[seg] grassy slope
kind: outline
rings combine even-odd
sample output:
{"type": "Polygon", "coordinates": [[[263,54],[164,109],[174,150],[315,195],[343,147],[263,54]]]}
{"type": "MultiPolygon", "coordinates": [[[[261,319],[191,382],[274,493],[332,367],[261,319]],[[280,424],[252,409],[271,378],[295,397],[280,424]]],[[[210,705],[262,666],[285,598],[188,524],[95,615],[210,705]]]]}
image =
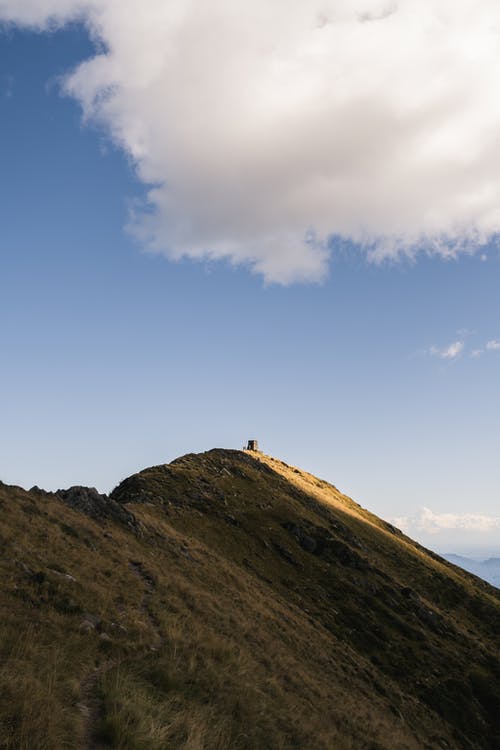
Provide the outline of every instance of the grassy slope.
{"type": "Polygon", "coordinates": [[[500,704],[499,635],[500,592],[424,550],[323,481],[263,455],[219,450],[183,457],[169,465],[150,468],[124,481],[112,494],[139,522],[135,529],[110,518],[93,519],[64,505],[58,497],[0,485],[0,560],[2,620],[0,634],[0,748],[48,749],[106,747],[134,750],[179,749],[231,750],[288,748],[354,750],[462,748],[488,750],[500,747],[496,710],[500,704]]]}

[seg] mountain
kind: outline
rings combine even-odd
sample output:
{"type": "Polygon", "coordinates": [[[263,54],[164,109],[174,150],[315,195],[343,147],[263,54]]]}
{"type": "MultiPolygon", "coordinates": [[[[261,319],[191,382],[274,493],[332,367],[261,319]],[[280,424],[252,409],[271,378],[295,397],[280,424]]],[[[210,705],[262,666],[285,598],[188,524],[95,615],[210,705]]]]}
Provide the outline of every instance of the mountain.
{"type": "Polygon", "coordinates": [[[123,750],[435,750],[494,750],[500,748],[499,591],[427,550],[320,479],[261,453],[217,449],[144,470],[123,481],[108,497],[90,488],[77,487],[52,493],[0,485],[0,607],[0,749],[33,750],[112,748],[123,750]]]}
{"type": "Polygon", "coordinates": [[[485,560],[476,560],[456,554],[448,553],[442,556],[448,561],[481,578],[500,589],[500,558],[489,558],[485,560]]]}

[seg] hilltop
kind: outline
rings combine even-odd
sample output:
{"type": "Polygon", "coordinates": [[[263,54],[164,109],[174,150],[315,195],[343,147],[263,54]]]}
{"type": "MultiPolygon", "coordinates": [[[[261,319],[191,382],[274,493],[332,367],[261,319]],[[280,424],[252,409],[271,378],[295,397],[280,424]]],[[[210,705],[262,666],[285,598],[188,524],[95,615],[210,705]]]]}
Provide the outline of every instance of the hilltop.
{"type": "Polygon", "coordinates": [[[332,750],[495,750],[500,748],[498,709],[500,702],[500,591],[435,555],[322,480],[261,453],[216,449],[143,470],[120,483],[108,497],[86,487],[52,493],[0,485],[0,561],[2,621],[0,627],[0,749],[36,750],[115,748],[122,750],[332,750]]]}

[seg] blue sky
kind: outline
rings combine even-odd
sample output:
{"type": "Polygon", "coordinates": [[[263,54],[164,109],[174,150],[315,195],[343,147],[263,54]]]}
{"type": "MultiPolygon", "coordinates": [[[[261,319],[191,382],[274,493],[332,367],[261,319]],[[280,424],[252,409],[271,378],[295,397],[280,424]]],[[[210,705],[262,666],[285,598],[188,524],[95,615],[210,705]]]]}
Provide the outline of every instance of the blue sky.
{"type": "Polygon", "coordinates": [[[263,450],[325,478],[384,518],[401,519],[415,537],[438,549],[456,551],[480,546],[500,554],[500,474],[499,401],[500,349],[499,253],[493,237],[474,254],[389,257],[378,263],[368,260],[366,251],[353,241],[330,239],[328,269],[318,281],[274,283],[269,270],[253,274],[246,261],[170,259],[146,249],[147,244],[127,229],[131,209],[147,199],[148,184],[138,178],[137,164],[103,124],[84,120],[79,102],[62,92],[61,78],[95,52],[84,26],[74,25],[47,34],[10,26],[0,36],[0,124],[1,286],[0,307],[1,397],[0,478],[6,482],[52,489],[73,484],[91,484],[106,492],[132,472],[186,453],[217,447],[241,447],[248,437],[259,438],[263,450]]]}

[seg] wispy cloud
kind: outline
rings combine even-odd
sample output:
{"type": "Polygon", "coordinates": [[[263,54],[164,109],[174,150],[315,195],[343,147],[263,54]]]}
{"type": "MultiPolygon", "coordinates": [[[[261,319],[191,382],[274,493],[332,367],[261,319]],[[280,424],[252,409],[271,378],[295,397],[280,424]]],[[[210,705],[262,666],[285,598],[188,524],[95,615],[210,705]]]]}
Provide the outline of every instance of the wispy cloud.
{"type": "Polygon", "coordinates": [[[85,117],[99,123],[129,156],[148,192],[146,204],[133,218],[134,231],[148,249],[171,258],[220,259],[246,265],[272,282],[319,281],[327,272],[332,236],[359,243],[372,260],[427,254],[453,258],[462,253],[483,253],[485,244],[500,232],[500,194],[497,135],[500,125],[500,106],[492,93],[500,87],[498,40],[500,5],[496,0],[482,0],[480,14],[475,0],[404,0],[273,0],[212,0],[208,3],[169,0],[0,0],[0,21],[45,31],[75,20],[85,22],[97,44],[95,56],[83,62],[66,78],[65,91],[80,103],[85,117]]]}
{"type": "Polygon", "coordinates": [[[500,529],[500,517],[486,515],[474,513],[457,514],[455,513],[436,513],[426,507],[422,507],[417,513],[410,517],[405,517],[395,518],[394,522],[406,533],[410,535],[416,532],[424,532],[428,534],[438,534],[446,530],[456,530],[486,533],[500,529]]]}
{"type": "Polygon", "coordinates": [[[459,357],[463,351],[465,345],[463,341],[456,341],[443,348],[439,348],[435,346],[433,346],[428,350],[430,355],[438,357],[445,360],[453,360],[459,357]]]}
{"type": "Polygon", "coordinates": [[[472,350],[470,354],[471,358],[477,359],[483,356],[484,354],[497,351],[500,351],[500,339],[493,339],[488,341],[481,347],[472,350]]]}
{"type": "Polygon", "coordinates": [[[489,351],[495,351],[500,350],[500,340],[490,340],[485,344],[485,349],[489,351]]]}
{"type": "Polygon", "coordinates": [[[438,346],[434,345],[426,349],[420,350],[419,354],[438,358],[444,361],[452,362],[460,358],[465,352],[468,347],[466,340],[469,339],[469,344],[473,345],[469,350],[468,357],[472,359],[478,359],[491,352],[496,352],[500,351],[500,339],[491,339],[481,344],[476,331],[466,328],[462,328],[456,332],[459,338],[448,345],[442,346],[438,346]]]}

